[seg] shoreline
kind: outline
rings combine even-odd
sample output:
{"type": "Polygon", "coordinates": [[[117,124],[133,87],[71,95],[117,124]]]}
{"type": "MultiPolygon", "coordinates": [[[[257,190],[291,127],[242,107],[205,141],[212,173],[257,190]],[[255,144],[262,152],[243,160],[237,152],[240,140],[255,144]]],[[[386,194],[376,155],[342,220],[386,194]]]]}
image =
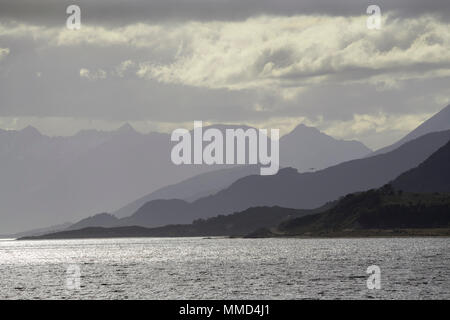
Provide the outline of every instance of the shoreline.
{"type": "Polygon", "coordinates": [[[75,236],[51,235],[31,237],[26,237],[14,239],[4,239],[4,241],[10,240],[23,241],[54,240],[76,240],[99,239],[141,238],[203,238],[204,240],[225,239],[267,239],[271,238],[276,239],[320,239],[347,238],[351,239],[360,238],[450,238],[450,228],[440,228],[438,229],[406,229],[384,230],[357,230],[347,231],[325,232],[294,234],[290,234],[274,233],[262,235],[258,235],[258,232],[247,235],[191,235],[173,236],[175,235],[166,236],[160,235],[156,236],[140,234],[142,235],[105,236],[101,235],[97,236],[91,234],[85,236],[81,234],[75,236]]]}

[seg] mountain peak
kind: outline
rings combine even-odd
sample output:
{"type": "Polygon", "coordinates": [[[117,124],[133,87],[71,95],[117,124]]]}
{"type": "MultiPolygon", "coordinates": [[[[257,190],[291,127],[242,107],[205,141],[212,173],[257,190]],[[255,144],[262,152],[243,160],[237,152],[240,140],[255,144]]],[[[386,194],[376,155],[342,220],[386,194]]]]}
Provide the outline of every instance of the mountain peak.
{"type": "Polygon", "coordinates": [[[133,126],[131,126],[128,122],[124,124],[115,131],[117,133],[125,134],[132,133],[137,133],[133,126]]]}
{"type": "Polygon", "coordinates": [[[314,167],[314,170],[321,169],[346,161],[356,159],[364,156],[372,151],[359,141],[352,141],[340,140],[326,134],[315,127],[311,127],[301,123],[294,128],[291,132],[281,137],[280,142],[281,166],[288,166],[297,168],[302,172],[310,172],[314,167]]]}
{"type": "Polygon", "coordinates": [[[321,132],[317,128],[310,126],[308,126],[302,123],[298,124],[291,132],[312,132],[324,134],[321,132]]]}
{"type": "Polygon", "coordinates": [[[31,136],[41,136],[41,133],[34,127],[30,125],[28,125],[28,126],[21,130],[19,132],[24,135],[31,136]]]}
{"type": "Polygon", "coordinates": [[[335,140],[334,138],[322,132],[318,129],[317,128],[300,123],[295,127],[292,131],[285,135],[285,137],[291,137],[291,139],[298,139],[300,138],[308,140],[312,139],[331,140],[335,140]]]}
{"type": "Polygon", "coordinates": [[[303,128],[314,128],[309,126],[308,126],[303,123],[299,123],[295,128],[294,130],[298,128],[298,129],[303,128]]]}

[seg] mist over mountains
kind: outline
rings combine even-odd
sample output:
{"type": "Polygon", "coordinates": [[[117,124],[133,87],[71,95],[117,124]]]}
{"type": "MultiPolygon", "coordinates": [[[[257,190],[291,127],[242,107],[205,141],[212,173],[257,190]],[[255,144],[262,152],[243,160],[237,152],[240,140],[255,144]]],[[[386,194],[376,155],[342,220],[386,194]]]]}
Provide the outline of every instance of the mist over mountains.
{"type": "Polygon", "coordinates": [[[162,226],[167,224],[190,223],[195,219],[212,217],[221,214],[228,214],[257,206],[277,206],[289,208],[308,209],[316,208],[329,201],[333,201],[349,193],[380,187],[392,180],[402,173],[417,166],[450,140],[450,130],[426,135],[410,142],[391,152],[367,158],[352,160],[317,172],[299,173],[295,168],[282,168],[277,175],[269,176],[251,175],[238,180],[229,187],[215,194],[190,202],[178,199],[165,200],[161,199],[148,202],[130,217],[120,220],[116,225],[136,225],[150,227],[162,226]]]}
{"type": "MultiPolygon", "coordinates": [[[[73,227],[139,225],[149,227],[163,226],[167,224],[190,223],[195,219],[212,217],[221,214],[228,214],[257,206],[278,206],[290,208],[312,209],[350,193],[379,187],[403,173],[416,167],[449,141],[450,131],[441,131],[450,121],[450,108],[446,107],[441,111],[384,152],[367,157],[370,150],[360,142],[337,140],[313,128],[301,124],[280,139],[280,161],[282,168],[277,175],[264,177],[259,175],[259,165],[189,165],[175,166],[170,160],[171,143],[169,134],[157,133],[141,134],[127,124],[115,131],[105,132],[86,130],[70,137],[47,137],[31,126],[19,131],[0,131],[0,156],[4,178],[0,183],[2,209],[1,213],[3,233],[10,233],[14,231],[61,224],[67,221],[80,221],[73,227]],[[97,212],[113,212],[91,217],[97,212]],[[420,135],[429,131],[434,133],[420,135]]],[[[247,126],[215,125],[221,132],[229,128],[251,128],[247,126]]]]}
{"type": "MultiPolygon", "coordinates": [[[[105,213],[95,215],[85,218],[65,229],[69,231],[95,227],[117,228],[131,226],[150,228],[163,228],[157,230],[171,230],[178,233],[182,229],[165,229],[164,226],[177,225],[189,226],[195,219],[210,219],[217,216],[225,216],[252,208],[273,207],[307,210],[303,214],[308,214],[328,203],[329,205],[346,195],[375,189],[391,182],[395,189],[416,192],[449,192],[448,174],[444,173],[449,163],[449,152],[450,130],[444,131],[437,130],[404,143],[392,151],[348,161],[316,171],[303,172],[291,167],[282,168],[275,176],[260,176],[258,165],[248,166],[239,166],[203,173],[178,183],[161,188],[124,206],[113,214],[105,213]]],[[[315,129],[300,125],[282,142],[283,148],[296,143],[307,149],[307,142],[294,138],[300,135],[308,140],[314,139],[328,142],[328,150],[339,145],[344,149],[348,147],[355,152],[355,148],[362,151],[360,144],[337,141],[324,135],[315,129]]],[[[447,117],[446,113],[440,113],[431,119],[432,123],[442,124],[440,117],[447,117]]],[[[326,147],[315,154],[322,154],[328,152],[326,147]]],[[[196,228],[185,227],[194,232],[201,232],[196,228]]],[[[130,229],[119,229],[128,232],[135,232],[130,229]]],[[[270,209],[265,209],[266,214],[270,215],[270,209]]],[[[426,122],[420,127],[429,127],[426,122]]],[[[201,233],[206,230],[204,224],[201,233]]],[[[223,125],[219,130],[225,130],[223,125]]]]}
{"type": "Polygon", "coordinates": [[[114,215],[121,218],[130,216],[146,203],[153,200],[164,199],[178,199],[190,202],[209,195],[216,193],[229,186],[234,182],[239,179],[246,176],[259,174],[260,170],[258,165],[244,165],[242,166],[217,170],[210,172],[204,173],[182,181],[182,182],[164,187],[157,190],[128,204],[121,208],[113,212],[114,215]]]}
{"type": "Polygon", "coordinates": [[[203,166],[193,166],[177,167],[170,162],[170,140],[167,134],[152,133],[143,135],[125,126],[114,132],[83,131],[72,137],[47,137],[30,128],[16,132],[5,132],[0,135],[2,170],[3,179],[0,183],[2,209],[1,214],[2,222],[2,231],[6,231],[52,224],[78,219],[86,216],[86,212],[99,212],[116,208],[148,192],[214,168],[203,166]]]}
{"type": "MultiPolygon", "coordinates": [[[[32,126],[19,131],[0,130],[0,157],[2,178],[0,182],[1,223],[0,232],[8,233],[72,221],[76,221],[96,212],[112,212],[141,197],[142,199],[118,215],[123,217],[129,215],[146,202],[153,199],[164,198],[164,187],[175,184],[203,173],[211,172],[211,176],[201,180],[197,186],[186,191],[182,186],[173,194],[165,189],[167,196],[190,200],[214,193],[228,186],[237,179],[253,173],[254,167],[237,169],[231,173],[216,174],[211,171],[227,169],[231,165],[189,165],[175,166],[170,159],[171,143],[169,134],[159,133],[142,134],[136,131],[129,125],[125,125],[115,131],[105,132],[93,130],[86,130],[69,137],[50,137],[43,135],[32,126]],[[144,197],[158,190],[158,192],[146,198],[144,197]],[[209,183],[203,183],[209,179],[209,183]]],[[[281,154],[281,164],[294,165],[301,171],[307,171],[313,167],[318,169],[347,160],[365,156],[371,150],[355,140],[350,142],[333,139],[313,128],[299,126],[288,135],[280,139],[280,148],[286,155],[281,154]]],[[[233,126],[219,126],[220,131],[233,126]]]]}
{"type": "Polygon", "coordinates": [[[405,143],[428,133],[440,131],[450,130],[450,105],[448,105],[429,119],[420,125],[415,129],[409,133],[404,137],[395,143],[389,146],[377,150],[370,154],[370,156],[385,153],[393,150],[405,143]]]}
{"type": "MultiPolygon", "coordinates": [[[[326,170],[304,175],[305,182],[300,190],[305,189],[306,196],[293,194],[291,199],[300,199],[299,202],[288,201],[289,195],[272,200],[271,195],[259,197],[259,193],[254,196],[255,200],[252,203],[252,188],[242,188],[235,196],[227,200],[234,205],[228,205],[226,201],[215,209],[194,208],[191,204],[184,203],[186,215],[178,217],[183,221],[194,210],[193,216],[203,212],[227,210],[239,210],[251,205],[284,205],[295,208],[313,208],[347,193],[379,187],[405,171],[418,165],[440,147],[448,141],[448,132],[438,132],[449,126],[450,120],[450,105],[423,123],[400,141],[386,148],[384,152],[374,153],[368,158],[341,164],[336,166],[330,166],[326,170]],[[239,192],[248,195],[244,201],[239,200],[239,192]],[[420,136],[422,132],[434,132],[438,133],[427,136],[420,136]],[[413,143],[402,146],[415,138],[419,138],[413,143]],[[389,153],[388,149],[397,151],[389,153]],[[390,153],[380,157],[375,156],[390,153]]],[[[340,155],[344,158],[346,152],[356,153],[365,151],[358,143],[351,143],[347,141],[338,141],[321,133],[317,129],[299,125],[290,133],[282,137],[280,145],[282,160],[282,164],[294,166],[296,157],[289,154],[298,149],[309,151],[302,157],[308,165],[326,166],[326,161],[330,162],[330,155],[325,154],[333,152],[335,157],[340,155]],[[328,148],[319,149],[309,141],[322,141],[321,145],[328,144],[328,148]]],[[[208,185],[211,190],[224,189],[226,185],[219,182],[226,181],[228,185],[232,179],[227,179],[232,175],[236,179],[250,174],[248,168],[244,167],[239,170],[235,168],[205,174],[194,178],[195,184],[188,180],[181,184],[164,188],[159,197],[155,194],[140,199],[118,211],[119,218],[129,216],[146,202],[158,199],[179,199],[191,202],[202,197],[183,197],[175,190],[196,190],[200,184],[208,185]],[[216,184],[210,185],[211,180],[216,184]]],[[[149,204],[146,211],[153,211],[155,217],[161,215],[161,207],[149,209],[149,204]]],[[[287,188],[286,192],[294,190],[282,184],[274,189],[274,195],[278,191],[287,188]]],[[[137,220],[133,222],[149,224],[148,221],[137,220]]],[[[242,179],[261,179],[257,177],[242,179]]],[[[154,222],[158,225],[157,218],[154,222]]],[[[169,219],[166,221],[175,222],[169,219]]],[[[269,185],[268,190],[272,190],[269,185]]]]}
{"type": "Polygon", "coordinates": [[[114,216],[104,213],[83,220],[67,229],[42,235],[27,236],[22,239],[54,239],[116,237],[178,237],[211,236],[243,236],[252,238],[297,236],[318,237],[407,236],[448,236],[450,223],[450,178],[446,172],[450,172],[450,141],[444,145],[418,166],[402,174],[391,183],[377,189],[351,193],[314,210],[295,209],[276,206],[253,207],[226,215],[197,219],[191,222],[184,222],[184,215],[193,215],[195,211],[189,212],[192,205],[182,200],[156,200],[149,202],[128,219],[119,220],[114,216]],[[149,212],[152,223],[167,218],[178,222],[158,227],[149,228],[149,212]],[[131,219],[134,225],[120,227],[120,222],[128,223],[131,219]],[[154,212],[163,214],[158,217],[154,212]]]}
{"type": "Polygon", "coordinates": [[[337,140],[321,132],[315,128],[300,124],[289,133],[280,138],[280,148],[281,166],[286,167],[293,167],[297,169],[301,172],[306,171],[323,169],[342,162],[363,157],[370,153],[370,149],[360,142],[354,141],[337,140]]]}

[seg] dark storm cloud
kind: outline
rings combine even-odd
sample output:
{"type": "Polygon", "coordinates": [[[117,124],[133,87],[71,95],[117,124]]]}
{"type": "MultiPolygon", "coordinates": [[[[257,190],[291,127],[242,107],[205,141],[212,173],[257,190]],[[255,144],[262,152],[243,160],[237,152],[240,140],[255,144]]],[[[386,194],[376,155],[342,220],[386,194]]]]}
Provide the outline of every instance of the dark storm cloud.
{"type": "Polygon", "coordinates": [[[139,22],[183,21],[190,20],[202,21],[215,20],[229,21],[234,20],[242,20],[252,16],[264,14],[282,15],[315,14],[348,16],[365,14],[367,6],[371,4],[379,5],[383,12],[394,12],[400,16],[407,17],[425,14],[433,14],[446,20],[450,15],[450,0],[379,0],[375,1],[345,0],[341,1],[331,0],[229,0],[130,0],[126,1],[112,0],[68,0],[61,1],[51,0],[1,0],[0,5],[0,19],[10,19],[34,24],[49,25],[57,25],[65,22],[66,16],[65,11],[68,5],[77,4],[82,8],[82,17],[84,22],[90,24],[113,25],[124,25],[139,22]]]}

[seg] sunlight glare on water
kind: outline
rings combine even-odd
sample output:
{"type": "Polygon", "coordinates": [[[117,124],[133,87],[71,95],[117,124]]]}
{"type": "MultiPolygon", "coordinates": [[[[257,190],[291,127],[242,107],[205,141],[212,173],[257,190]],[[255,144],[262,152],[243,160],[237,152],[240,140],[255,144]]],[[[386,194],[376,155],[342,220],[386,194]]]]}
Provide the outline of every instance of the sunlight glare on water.
{"type": "Polygon", "coordinates": [[[373,298],[394,299],[450,299],[450,238],[345,239],[243,239],[161,238],[123,239],[54,240],[46,241],[0,241],[0,298],[5,299],[300,299],[308,298],[319,299],[369,299],[373,298]],[[367,277],[366,270],[369,265],[378,265],[381,269],[381,290],[368,290],[366,284],[367,277]],[[67,268],[72,265],[80,266],[80,290],[67,287],[67,268]]]}

